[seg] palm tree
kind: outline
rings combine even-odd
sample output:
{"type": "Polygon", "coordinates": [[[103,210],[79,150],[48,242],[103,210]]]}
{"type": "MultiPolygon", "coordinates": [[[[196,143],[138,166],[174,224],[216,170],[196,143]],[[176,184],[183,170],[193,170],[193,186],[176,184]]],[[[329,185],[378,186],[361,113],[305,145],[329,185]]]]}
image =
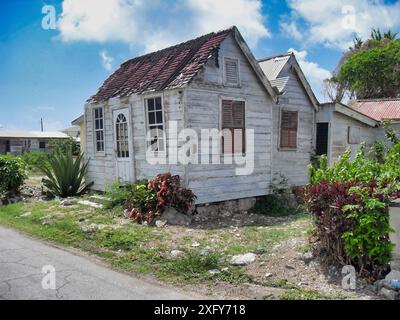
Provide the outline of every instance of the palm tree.
{"type": "Polygon", "coordinates": [[[383,37],[386,39],[391,40],[395,40],[397,37],[398,33],[394,33],[393,31],[389,29],[388,31],[384,33],[383,37]]]}

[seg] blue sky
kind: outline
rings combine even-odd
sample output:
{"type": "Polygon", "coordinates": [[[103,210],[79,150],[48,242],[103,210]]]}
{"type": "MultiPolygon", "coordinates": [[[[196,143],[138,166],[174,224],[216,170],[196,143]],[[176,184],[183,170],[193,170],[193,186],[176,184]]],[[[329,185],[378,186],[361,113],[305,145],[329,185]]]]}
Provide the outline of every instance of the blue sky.
{"type": "Polygon", "coordinates": [[[82,113],[85,100],[96,91],[109,74],[124,61],[137,55],[165,47],[211,31],[216,31],[236,24],[257,58],[273,55],[290,49],[294,50],[306,75],[320,100],[324,100],[321,88],[322,81],[334,69],[341,54],[348,46],[356,33],[365,38],[370,32],[371,27],[390,28],[400,31],[400,1],[336,0],[321,1],[316,5],[314,0],[272,0],[268,1],[250,0],[159,0],[148,1],[140,0],[28,0],[0,1],[0,130],[40,130],[40,117],[43,117],[45,130],[58,130],[70,125],[71,121],[82,113]],[[55,29],[44,29],[41,22],[48,14],[41,14],[44,5],[54,6],[57,21],[55,29]]]}

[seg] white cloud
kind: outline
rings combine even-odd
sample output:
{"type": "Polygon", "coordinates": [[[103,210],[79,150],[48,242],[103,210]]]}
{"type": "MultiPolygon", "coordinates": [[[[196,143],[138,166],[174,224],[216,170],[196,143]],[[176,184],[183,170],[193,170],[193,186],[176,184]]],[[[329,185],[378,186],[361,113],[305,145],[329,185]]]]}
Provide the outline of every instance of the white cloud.
{"type": "Polygon", "coordinates": [[[188,7],[194,12],[195,18],[195,27],[200,29],[202,33],[212,32],[225,27],[236,25],[240,30],[250,46],[255,47],[258,41],[264,37],[270,37],[270,33],[264,25],[261,10],[262,5],[260,0],[188,0],[188,7]]]}
{"type": "Polygon", "coordinates": [[[220,30],[236,24],[251,47],[255,47],[261,38],[271,36],[268,30],[264,25],[261,0],[175,0],[175,2],[165,2],[158,0],[64,0],[62,4],[62,13],[58,22],[58,27],[61,39],[66,42],[82,41],[105,42],[122,42],[134,47],[140,47],[146,52],[156,50],[205,33],[220,30]]]}
{"type": "Polygon", "coordinates": [[[106,0],[64,0],[62,4],[62,13],[58,22],[58,26],[62,39],[67,42],[72,41],[93,41],[97,42],[116,41],[128,42],[132,40],[137,31],[137,19],[139,18],[140,10],[143,5],[140,1],[106,0]]]}
{"type": "Polygon", "coordinates": [[[299,28],[296,22],[294,21],[281,21],[280,24],[281,30],[284,34],[285,35],[298,41],[302,40],[303,39],[303,35],[299,30],[299,28]]]}
{"type": "Polygon", "coordinates": [[[315,0],[287,0],[289,6],[292,10],[294,20],[293,23],[304,23],[308,30],[304,37],[311,43],[320,43],[342,49],[347,49],[352,43],[354,35],[357,34],[364,38],[369,37],[372,28],[380,28],[384,30],[389,28],[396,29],[400,29],[400,2],[390,4],[380,0],[327,0],[316,3],[315,0]]]}
{"type": "Polygon", "coordinates": [[[323,81],[326,79],[331,77],[331,72],[321,67],[315,62],[308,61],[307,57],[308,53],[307,51],[298,51],[292,48],[287,51],[289,52],[293,52],[295,55],[298,62],[314,92],[318,99],[321,101],[323,100],[323,81]]]}
{"type": "Polygon", "coordinates": [[[109,55],[107,51],[103,50],[105,51],[101,51],[100,54],[102,65],[106,71],[111,71],[113,67],[113,63],[114,59],[109,55]]]}

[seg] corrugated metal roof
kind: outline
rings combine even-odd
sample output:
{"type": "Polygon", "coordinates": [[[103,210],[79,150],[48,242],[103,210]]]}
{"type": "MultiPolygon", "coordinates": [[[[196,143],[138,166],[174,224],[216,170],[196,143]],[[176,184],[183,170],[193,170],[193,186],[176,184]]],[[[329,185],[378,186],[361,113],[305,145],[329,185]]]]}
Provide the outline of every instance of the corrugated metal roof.
{"type": "Polygon", "coordinates": [[[84,122],[84,115],[82,115],[72,121],[71,124],[75,126],[79,126],[80,124],[84,122]]]}
{"type": "Polygon", "coordinates": [[[278,88],[279,92],[283,92],[289,80],[289,77],[281,77],[283,78],[279,78],[272,80],[270,80],[272,86],[278,88]]]}
{"type": "Polygon", "coordinates": [[[259,64],[266,76],[270,81],[273,80],[277,79],[277,77],[291,57],[291,56],[290,52],[288,54],[276,56],[260,60],[259,59],[259,64]]]}
{"type": "Polygon", "coordinates": [[[121,97],[153,91],[160,91],[166,89],[179,88],[189,83],[210,58],[214,55],[223,41],[227,36],[235,31],[235,27],[215,33],[211,33],[165,49],[132,59],[122,64],[104,83],[97,93],[88,100],[88,102],[100,102],[105,101],[113,97],[121,97]]]}
{"type": "Polygon", "coordinates": [[[400,119],[400,99],[394,99],[380,99],[360,100],[350,101],[348,104],[350,107],[378,121],[381,121],[385,119],[390,119],[395,120],[400,119]]]}
{"type": "Polygon", "coordinates": [[[30,131],[4,131],[0,130],[0,138],[34,138],[51,139],[64,138],[68,138],[70,137],[66,134],[61,132],[50,132],[30,131]]]}

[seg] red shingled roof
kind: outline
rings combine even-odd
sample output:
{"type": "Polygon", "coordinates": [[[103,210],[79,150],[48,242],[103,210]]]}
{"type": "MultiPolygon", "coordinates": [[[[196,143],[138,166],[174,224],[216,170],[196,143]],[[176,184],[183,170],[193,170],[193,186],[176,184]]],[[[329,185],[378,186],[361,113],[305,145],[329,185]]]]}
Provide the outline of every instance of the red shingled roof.
{"type": "Polygon", "coordinates": [[[129,60],[122,64],[103,84],[95,95],[88,99],[88,102],[100,102],[105,101],[113,97],[120,97],[152,91],[158,91],[162,90],[182,87],[191,81],[198,72],[213,55],[223,41],[235,28],[232,28],[215,33],[211,33],[168,48],[129,60]]]}
{"type": "Polygon", "coordinates": [[[354,109],[364,114],[369,117],[374,119],[378,121],[381,121],[385,119],[400,119],[400,98],[396,99],[395,97],[391,99],[380,99],[362,100],[358,100],[349,102],[349,106],[354,109]]]}

